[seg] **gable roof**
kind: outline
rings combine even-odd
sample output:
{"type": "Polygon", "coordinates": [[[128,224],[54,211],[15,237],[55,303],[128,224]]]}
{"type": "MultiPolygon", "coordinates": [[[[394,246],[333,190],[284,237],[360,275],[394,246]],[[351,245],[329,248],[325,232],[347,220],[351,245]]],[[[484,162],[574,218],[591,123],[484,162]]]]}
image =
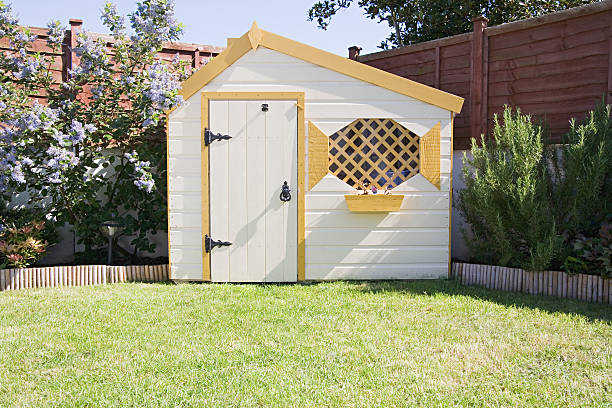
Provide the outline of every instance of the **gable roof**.
{"type": "Polygon", "coordinates": [[[405,95],[456,113],[460,113],[463,103],[463,98],[393,74],[304,44],[261,29],[254,23],[249,31],[239,38],[228,40],[228,47],[211,61],[182,83],[181,94],[185,100],[189,98],[250,50],[256,50],[259,45],[360,80],[405,95]]]}

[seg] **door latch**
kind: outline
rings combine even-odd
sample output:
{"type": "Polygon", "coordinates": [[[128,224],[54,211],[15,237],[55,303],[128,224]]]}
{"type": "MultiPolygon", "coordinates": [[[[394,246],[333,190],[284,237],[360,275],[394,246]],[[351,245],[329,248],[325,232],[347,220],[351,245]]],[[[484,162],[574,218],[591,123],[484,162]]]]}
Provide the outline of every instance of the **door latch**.
{"type": "Polygon", "coordinates": [[[280,195],[280,200],[284,202],[290,201],[292,197],[291,198],[290,188],[287,181],[284,181],[280,195]]]}
{"type": "Polygon", "coordinates": [[[208,254],[211,250],[217,246],[229,246],[233,244],[231,242],[218,240],[217,241],[213,240],[210,236],[206,235],[205,236],[205,250],[208,254]]]}
{"type": "Polygon", "coordinates": [[[207,128],[205,128],[204,135],[204,143],[206,146],[210,145],[213,141],[218,140],[228,140],[232,138],[232,137],[228,135],[224,135],[220,133],[214,133],[207,128]]]}

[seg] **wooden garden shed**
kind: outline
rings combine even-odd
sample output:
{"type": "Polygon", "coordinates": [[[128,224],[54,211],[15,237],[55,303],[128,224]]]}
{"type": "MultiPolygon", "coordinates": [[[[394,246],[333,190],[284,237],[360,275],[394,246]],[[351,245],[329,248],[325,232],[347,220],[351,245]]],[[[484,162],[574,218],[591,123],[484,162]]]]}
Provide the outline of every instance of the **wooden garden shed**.
{"type": "Polygon", "coordinates": [[[452,124],[463,103],[462,98],[259,29],[256,24],[240,38],[228,39],[228,48],[181,85],[185,103],[168,114],[168,167],[169,247],[172,280],[234,282],[288,282],[333,279],[389,279],[440,278],[448,275],[452,179],[452,124]],[[359,188],[368,183],[369,194],[357,194],[359,188]]]}

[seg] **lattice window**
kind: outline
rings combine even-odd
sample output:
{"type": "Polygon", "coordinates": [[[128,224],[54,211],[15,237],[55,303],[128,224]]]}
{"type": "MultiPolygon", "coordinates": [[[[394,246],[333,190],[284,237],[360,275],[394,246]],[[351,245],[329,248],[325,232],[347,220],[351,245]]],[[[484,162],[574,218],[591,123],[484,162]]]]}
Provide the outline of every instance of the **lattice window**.
{"type": "Polygon", "coordinates": [[[411,177],[419,173],[419,137],[392,119],[357,119],[329,137],[329,171],[341,180],[354,187],[361,185],[366,181],[382,190],[388,186],[395,187],[411,177]]]}

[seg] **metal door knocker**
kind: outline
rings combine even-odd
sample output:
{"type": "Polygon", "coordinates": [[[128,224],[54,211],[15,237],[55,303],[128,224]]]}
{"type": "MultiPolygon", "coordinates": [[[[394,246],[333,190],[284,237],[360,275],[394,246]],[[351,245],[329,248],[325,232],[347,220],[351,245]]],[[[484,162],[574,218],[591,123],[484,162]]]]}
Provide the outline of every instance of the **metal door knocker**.
{"type": "Polygon", "coordinates": [[[284,202],[290,201],[291,199],[291,195],[290,191],[291,191],[287,181],[284,181],[284,183],[282,186],[282,190],[280,194],[280,200],[284,202]]]}

